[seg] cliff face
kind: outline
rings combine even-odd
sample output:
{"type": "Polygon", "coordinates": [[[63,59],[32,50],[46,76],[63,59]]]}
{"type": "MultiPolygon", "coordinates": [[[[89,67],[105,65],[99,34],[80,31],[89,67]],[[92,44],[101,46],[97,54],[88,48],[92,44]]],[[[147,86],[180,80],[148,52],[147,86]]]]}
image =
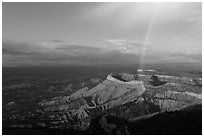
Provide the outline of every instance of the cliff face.
{"type": "Polygon", "coordinates": [[[129,120],[133,120],[139,117],[162,112],[168,112],[178,110],[180,110],[184,108],[202,103],[201,94],[202,87],[201,83],[201,79],[197,78],[179,77],[174,76],[156,75],[155,76],[138,74],[139,75],[127,74],[122,73],[117,75],[108,75],[107,79],[95,87],[91,89],[89,89],[86,87],[77,91],[69,96],[61,97],[48,101],[40,102],[40,105],[44,106],[46,111],[52,113],[53,121],[63,121],[64,125],[68,124],[72,127],[78,127],[76,128],[86,129],[89,127],[90,121],[99,115],[108,114],[129,120]],[[62,113],[59,117],[58,113],[62,113]]]}
{"type": "Polygon", "coordinates": [[[163,93],[158,93],[154,96],[153,100],[159,105],[162,111],[173,111],[182,109],[193,105],[200,104],[202,103],[201,96],[200,94],[196,94],[191,92],[182,92],[170,91],[166,91],[163,93]]]}

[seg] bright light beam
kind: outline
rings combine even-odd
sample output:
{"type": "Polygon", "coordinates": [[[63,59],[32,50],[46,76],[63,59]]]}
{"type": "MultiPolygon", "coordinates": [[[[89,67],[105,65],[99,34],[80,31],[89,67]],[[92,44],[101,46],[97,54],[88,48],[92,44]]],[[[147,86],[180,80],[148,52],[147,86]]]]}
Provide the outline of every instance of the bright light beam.
{"type": "Polygon", "coordinates": [[[142,51],[140,61],[140,67],[138,68],[143,69],[144,64],[144,60],[146,52],[147,47],[149,42],[149,39],[151,35],[152,29],[156,19],[156,17],[160,8],[159,9],[160,5],[161,4],[157,4],[155,7],[155,9],[154,9],[152,17],[148,26],[148,28],[145,36],[144,43],[143,48],[142,46],[142,51]]]}

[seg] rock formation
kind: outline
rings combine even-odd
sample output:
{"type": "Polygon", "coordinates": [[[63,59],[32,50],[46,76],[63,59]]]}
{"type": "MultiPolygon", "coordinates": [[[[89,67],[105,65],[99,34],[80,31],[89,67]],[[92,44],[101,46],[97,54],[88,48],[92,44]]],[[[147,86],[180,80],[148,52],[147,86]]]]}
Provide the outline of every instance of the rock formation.
{"type": "Polygon", "coordinates": [[[136,81],[124,82],[119,80],[115,78],[110,75],[108,75],[107,80],[106,80],[90,90],[86,87],[77,91],[69,96],[58,98],[54,100],[47,102],[41,102],[40,104],[47,107],[46,110],[53,111],[65,111],[69,112],[72,117],[77,116],[78,119],[83,119],[87,117],[88,117],[88,113],[93,109],[97,109],[99,108],[102,110],[109,109],[122,104],[133,101],[133,100],[137,100],[140,95],[145,91],[145,88],[142,81],[136,81]]]}
{"type": "MultiPolygon", "coordinates": [[[[105,114],[111,114],[123,118],[127,120],[131,120],[142,116],[164,112],[169,112],[183,109],[187,107],[202,104],[202,98],[201,91],[202,83],[200,78],[195,78],[172,76],[162,75],[158,75],[128,74],[123,73],[119,74],[114,74],[108,75],[106,80],[97,85],[96,87],[89,89],[85,87],[75,92],[69,96],[62,97],[56,98],[50,101],[43,101],[39,103],[41,106],[45,107],[45,111],[53,113],[54,111],[56,115],[58,113],[64,112],[61,117],[66,117],[58,119],[63,119],[69,123],[74,121],[74,123],[70,126],[83,127],[82,129],[87,129],[90,123],[90,120],[100,115],[105,114]],[[156,84],[154,83],[156,80],[156,84]]],[[[106,128],[104,127],[107,133],[109,133],[109,129],[114,128],[114,125],[110,125],[106,128]]],[[[106,123],[104,119],[102,119],[103,123],[106,123]]]]}

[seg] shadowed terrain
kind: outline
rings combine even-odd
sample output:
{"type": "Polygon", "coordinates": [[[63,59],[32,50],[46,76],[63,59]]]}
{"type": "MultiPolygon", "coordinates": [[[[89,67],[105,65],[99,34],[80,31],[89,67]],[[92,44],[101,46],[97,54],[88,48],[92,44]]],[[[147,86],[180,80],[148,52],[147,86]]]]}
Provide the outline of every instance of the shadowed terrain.
{"type": "Polygon", "coordinates": [[[109,115],[103,115],[96,118],[92,120],[88,129],[83,131],[74,129],[64,129],[64,130],[44,128],[35,127],[31,129],[29,128],[21,128],[23,129],[15,128],[11,128],[3,129],[3,134],[7,134],[7,132],[10,134],[26,134],[24,135],[37,134],[46,135],[59,134],[63,135],[70,134],[74,134],[78,135],[83,134],[103,135],[110,134],[122,134],[151,135],[201,135],[202,133],[202,108],[201,104],[196,106],[192,106],[179,111],[159,113],[148,117],[140,117],[139,119],[128,122],[127,120],[116,117],[109,115]]]}
{"type": "Polygon", "coordinates": [[[130,68],[128,72],[126,67],[118,71],[112,70],[108,70],[93,69],[90,71],[79,69],[73,69],[71,73],[63,73],[60,69],[53,70],[51,76],[48,71],[43,72],[41,76],[37,75],[30,76],[26,78],[26,71],[19,73],[22,76],[13,77],[15,72],[3,73],[8,76],[3,78],[3,83],[8,83],[3,85],[3,134],[200,134],[202,130],[199,122],[202,120],[201,114],[201,110],[202,98],[202,81],[199,73],[191,73],[185,76],[175,75],[167,71],[155,70],[146,70],[140,71],[134,70],[134,67],[130,68]],[[184,130],[182,127],[191,121],[194,126],[189,126],[193,130],[184,130]],[[63,78],[59,76],[63,74],[63,78]],[[140,130],[132,130],[136,128],[140,130]],[[12,84],[14,80],[16,83],[12,84]],[[18,81],[14,79],[19,79],[18,81]]]}

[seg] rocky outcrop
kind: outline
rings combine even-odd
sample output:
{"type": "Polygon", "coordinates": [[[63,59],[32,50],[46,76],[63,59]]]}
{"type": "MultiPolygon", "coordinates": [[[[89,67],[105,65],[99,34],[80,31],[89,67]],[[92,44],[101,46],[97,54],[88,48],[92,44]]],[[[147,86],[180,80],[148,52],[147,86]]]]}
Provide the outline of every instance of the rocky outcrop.
{"type": "Polygon", "coordinates": [[[170,91],[166,91],[163,93],[158,93],[154,96],[153,100],[159,105],[162,111],[173,111],[183,109],[183,108],[197,104],[201,104],[202,103],[201,96],[202,95],[194,93],[188,92],[182,92],[170,91]]]}
{"type": "Polygon", "coordinates": [[[145,91],[145,88],[142,81],[131,81],[127,82],[121,81],[115,78],[110,75],[108,75],[107,80],[106,80],[90,90],[86,87],[77,91],[69,96],[58,98],[54,100],[46,102],[41,102],[40,105],[45,106],[46,106],[46,110],[51,111],[67,111],[71,117],[76,117],[81,120],[89,116],[89,114],[92,110],[93,109],[98,109],[102,111],[108,109],[112,108],[116,106],[130,102],[134,100],[137,100],[140,95],[145,91]]]}
{"type": "MultiPolygon", "coordinates": [[[[56,98],[50,101],[43,101],[39,103],[42,106],[44,106],[47,112],[56,113],[63,112],[62,117],[66,117],[65,121],[68,123],[72,122],[71,127],[76,126],[76,122],[78,127],[88,127],[90,120],[101,114],[107,113],[124,118],[127,120],[135,119],[135,118],[147,115],[160,113],[161,112],[169,112],[183,109],[187,107],[202,104],[202,100],[201,89],[202,91],[201,79],[197,78],[179,77],[175,76],[155,75],[149,75],[137,74],[139,75],[122,73],[115,75],[117,74],[108,75],[106,80],[100,83],[93,88],[89,89],[85,87],[79,90],[68,96],[56,98]],[[156,85],[152,84],[151,82],[155,82],[156,79],[156,85]]],[[[109,125],[106,132],[113,127],[115,127],[111,125],[109,125]]],[[[65,119],[60,117],[59,119],[65,119]]]]}
{"type": "Polygon", "coordinates": [[[115,74],[111,74],[110,76],[115,78],[121,81],[127,82],[136,80],[137,79],[137,75],[130,74],[122,73],[118,73],[120,74],[117,73],[115,74]]]}

